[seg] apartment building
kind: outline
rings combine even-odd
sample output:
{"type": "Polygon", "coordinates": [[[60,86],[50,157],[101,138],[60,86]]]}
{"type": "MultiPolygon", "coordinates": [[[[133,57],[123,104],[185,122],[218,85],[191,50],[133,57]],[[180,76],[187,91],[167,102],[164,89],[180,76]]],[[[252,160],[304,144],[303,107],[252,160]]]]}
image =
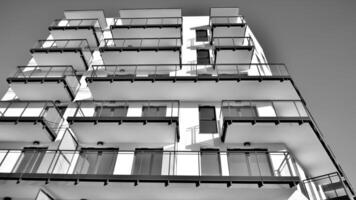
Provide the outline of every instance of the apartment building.
{"type": "Polygon", "coordinates": [[[322,135],[285,65],[281,63],[269,63],[262,48],[238,8],[211,8],[209,16],[182,16],[182,9],[120,9],[117,16],[106,17],[103,10],[66,10],[62,19],[55,20],[50,24],[48,37],[38,41],[30,50],[32,59],[17,68],[7,80],[9,89],[0,102],[0,198],[5,200],[16,199],[127,200],[225,199],[258,200],[355,200],[353,189],[322,135]]]}

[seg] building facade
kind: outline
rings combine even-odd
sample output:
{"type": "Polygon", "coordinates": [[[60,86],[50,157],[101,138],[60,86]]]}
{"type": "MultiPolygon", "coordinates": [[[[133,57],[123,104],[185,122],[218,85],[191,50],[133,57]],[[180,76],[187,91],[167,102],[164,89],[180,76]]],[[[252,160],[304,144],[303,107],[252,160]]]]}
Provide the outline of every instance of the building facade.
{"type": "Polygon", "coordinates": [[[182,16],[181,9],[121,9],[117,18],[105,17],[103,10],[74,10],[64,12],[64,18],[56,20],[49,26],[49,36],[37,42],[30,50],[32,59],[8,78],[9,89],[0,102],[0,198],[5,199],[34,199],[38,200],[61,199],[126,199],[130,200],[153,199],[186,199],[297,200],[354,200],[353,189],[324,139],[284,64],[268,62],[263,50],[238,8],[210,8],[210,16],[182,16]]]}

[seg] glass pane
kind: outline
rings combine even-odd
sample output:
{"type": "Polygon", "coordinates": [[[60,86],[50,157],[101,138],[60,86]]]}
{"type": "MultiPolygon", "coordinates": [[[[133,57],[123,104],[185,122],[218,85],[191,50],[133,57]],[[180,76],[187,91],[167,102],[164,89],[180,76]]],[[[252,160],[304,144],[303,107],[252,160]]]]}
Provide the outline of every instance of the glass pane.
{"type": "Polygon", "coordinates": [[[205,176],[214,175],[221,175],[220,159],[218,151],[214,151],[202,150],[201,153],[201,175],[207,175],[205,176]]]}
{"type": "Polygon", "coordinates": [[[232,176],[247,176],[249,175],[249,171],[247,161],[247,157],[246,153],[242,152],[240,152],[228,151],[228,157],[229,175],[232,176]]]}
{"type": "Polygon", "coordinates": [[[166,116],[166,112],[167,108],[166,106],[143,106],[142,109],[142,116],[145,117],[164,117],[166,116]]]}

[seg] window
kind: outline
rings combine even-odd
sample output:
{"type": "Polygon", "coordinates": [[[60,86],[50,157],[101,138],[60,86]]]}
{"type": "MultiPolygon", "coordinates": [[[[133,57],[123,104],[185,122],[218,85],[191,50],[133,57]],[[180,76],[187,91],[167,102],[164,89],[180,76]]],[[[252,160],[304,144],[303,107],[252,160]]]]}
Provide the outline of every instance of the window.
{"type": "Polygon", "coordinates": [[[77,162],[76,168],[75,169],[75,173],[80,174],[113,174],[114,169],[118,153],[118,148],[85,148],[80,151],[80,156],[77,162]]]}
{"type": "Polygon", "coordinates": [[[272,176],[273,172],[272,171],[272,167],[269,155],[266,149],[229,149],[227,154],[228,158],[228,162],[229,174],[231,176],[272,176]]]}
{"type": "Polygon", "coordinates": [[[142,109],[142,116],[145,117],[164,117],[166,116],[166,112],[167,108],[166,106],[143,106],[142,109]]]}
{"type": "Polygon", "coordinates": [[[196,30],[196,40],[197,42],[201,42],[208,41],[208,34],[207,30],[196,30]]]}
{"type": "Polygon", "coordinates": [[[225,106],[221,109],[223,109],[224,116],[229,117],[251,117],[256,116],[256,107],[247,105],[247,106],[242,105],[240,106],[225,106]]]}
{"type": "Polygon", "coordinates": [[[127,116],[128,107],[126,106],[105,106],[101,107],[96,107],[95,110],[95,115],[93,116],[100,117],[122,117],[127,116]]]}
{"type": "Polygon", "coordinates": [[[217,127],[216,120],[215,107],[213,106],[200,106],[199,109],[199,127],[200,133],[217,133],[217,127]]]}
{"type": "Polygon", "coordinates": [[[217,149],[201,149],[201,175],[209,176],[207,175],[214,176],[221,175],[221,170],[220,157],[219,150],[217,149]]]}
{"type": "Polygon", "coordinates": [[[158,148],[154,149],[150,148],[137,148],[135,151],[134,166],[133,164],[132,174],[135,175],[161,175],[162,166],[163,152],[163,148],[158,148]]]}
{"type": "Polygon", "coordinates": [[[197,64],[202,64],[200,65],[208,64],[206,65],[210,64],[210,55],[209,50],[205,50],[199,49],[201,50],[197,50],[197,64]]]}
{"type": "Polygon", "coordinates": [[[15,172],[18,173],[37,173],[38,170],[43,159],[43,158],[45,155],[47,148],[39,148],[33,147],[29,147],[23,149],[21,157],[19,159],[19,163],[15,168],[15,172]]]}

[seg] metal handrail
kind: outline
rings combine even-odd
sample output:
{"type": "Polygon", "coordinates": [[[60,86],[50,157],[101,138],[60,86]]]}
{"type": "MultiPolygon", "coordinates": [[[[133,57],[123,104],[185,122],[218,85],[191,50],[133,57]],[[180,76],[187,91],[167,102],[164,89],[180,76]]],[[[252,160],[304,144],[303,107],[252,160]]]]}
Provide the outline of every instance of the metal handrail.
{"type": "Polygon", "coordinates": [[[100,21],[96,18],[78,19],[67,19],[63,18],[65,19],[56,19],[51,23],[50,27],[73,27],[71,26],[75,27],[88,26],[92,26],[95,28],[101,29],[99,22],[100,21]],[[74,24],[70,22],[78,22],[74,24]],[[61,23],[66,23],[64,24],[59,24],[61,23]],[[90,22],[89,24],[86,22],[90,22]]]}
{"type": "Polygon", "coordinates": [[[39,78],[56,77],[75,76],[76,76],[76,70],[72,67],[74,66],[66,65],[56,65],[50,66],[37,65],[33,66],[18,66],[18,68],[14,75],[11,77],[18,78],[39,78]],[[35,71],[43,73],[47,72],[46,74],[42,75],[39,76],[35,71]],[[26,70],[28,70],[29,74],[26,70]]]}
{"type": "Polygon", "coordinates": [[[235,75],[253,77],[271,77],[275,76],[282,77],[289,77],[289,74],[287,68],[284,64],[266,63],[249,63],[245,64],[241,63],[242,64],[211,64],[207,65],[191,64],[147,64],[111,65],[92,65],[93,70],[89,72],[87,77],[91,78],[102,77],[113,77],[121,75],[131,75],[136,76],[140,75],[151,76],[155,77],[161,75],[167,75],[170,77],[182,77],[186,76],[191,77],[197,77],[200,75],[211,75],[212,77],[216,76],[235,75]],[[179,72],[189,69],[185,74],[179,74],[179,72]]]}
{"type": "Polygon", "coordinates": [[[167,117],[167,113],[161,117],[166,117],[170,118],[175,117],[179,117],[179,113],[180,103],[178,100],[117,100],[113,101],[101,100],[84,100],[80,101],[76,101],[75,106],[76,104],[75,110],[71,117],[129,117],[142,117],[142,114],[138,116],[114,116],[116,115],[110,116],[103,116],[102,113],[103,107],[116,108],[123,108],[128,109],[134,105],[139,105],[142,107],[146,106],[149,107],[160,106],[164,106],[168,109],[170,109],[170,112],[167,117]],[[89,115],[85,114],[84,108],[92,109],[89,115]],[[99,109],[99,113],[94,113],[99,109]]]}
{"type": "Polygon", "coordinates": [[[170,24],[178,24],[176,25],[182,24],[182,17],[154,17],[136,18],[122,17],[120,18],[115,18],[114,21],[114,25],[118,25],[116,26],[123,25],[149,25],[153,24],[157,25],[170,24]],[[144,23],[134,23],[134,24],[132,23],[139,20],[144,20],[144,23]],[[175,19],[176,19],[176,22],[166,21],[164,20],[166,19],[170,19],[168,20],[175,19]],[[155,20],[155,23],[149,23],[150,20],[155,20]],[[128,21],[128,23],[123,23],[124,21],[128,21]],[[161,20],[158,22],[157,24],[157,20],[161,20]]]}
{"type": "Polygon", "coordinates": [[[252,38],[250,37],[222,37],[218,36],[220,37],[213,37],[213,44],[216,46],[254,46],[254,43],[252,38]],[[220,44],[224,41],[225,41],[224,44],[220,44]]]}
{"type": "Polygon", "coordinates": [[[210,16],[210,20],[209,18],[210,24],[226,24],[224,23],[229,24],[246,24],[246,22],[243,16],[241,15],[237,16],[210,16]],[[218,19],[223,20],[222,22],[218,22],[214,19],[218,19]],[[224,19],[226,19],[226,23],[225,21],[224,19]]]}
{"type": "Polygon", "coordinates": [[[182,42],[180,37],[165,37],[163,38],[120,38],[104,39],[104,46],[107,47],[123,47],[121,48],[128,47],[152,47],[168,46],[172,46],[176,47],[177,46],[181,46],[181,44],[182,42]],[[145,45],[144,42],[146,41],[153,41],[157,43],[156,45],[150,45],[152,44],[145,45]],[[161,45],[162,41],[170,41],[174,43],[172,44],[161,45]]]}
{"type": "Polygon", "coordinates": [[[239,117],[250,117],[256,119],[261,118],[259,117],[268,118],[277,118],[277,119],[285,117],[293,117],[302,118],[309,117],[308,113],[307,113],[304,105],[301,100],[223,100],[221,103],[221,107],[219,119],[223,120],[224,115],[228,114],[228,116],[239,117]],[[292,106],[297,113],[298,114],[291,114],[287,116],[279,114],[278,108],[276,108],[275,104],[281,102],[286,102],[292,104],[289,106],[292,106]],[[232,115],[231,107],[235,106],[230,104],[233,103],[242,103],[245,108],[245,106],[251,109],[249,114],[244,116],[232,115]],[[259,116],[255,109],[255,108],[259,107],[254,104],[255,103],[265,103],[269,105],[270,105],[273,110],[273,115],[269,116],[259,116]],[[225,111],[224,108],[228,109],[227,113],[224,114],[225,111]],[[298,103],[299,107],[297,105],[298,103]]]}
{"type": "Polygon", "coordinates": [[[34,46],[33,48],[48,49],[54,48],[52,49],[61,48],[76,48],[89,49],[90,51],[90,47],[88,41],[85,39],[49,39],[51,40],[45,39],[47,40],[38,40],[38,41],[34,46]],[[77,45],[76,43],[72,44],[74,43],[72,42],[77,42],[77,45]],[[72,46],[68,46],[70,45],[74,45],[72,46]],[[60,44],[63,43],[65,44],[60,44]]]}
{"type": "MultiPolygon", "coordinates": [[[[159,152],[162,156],[162,160],[171,161],[169,162],[160,162],[161,166],[163,170],[157,174],[145,174],[149,175],[187,176],[185,175],[196,176],[234,176],[240,169],[236,169],[230,165],[229,156],[239,156],[246,157],[245,167],[250,170],[240,176],[246,176],[259,177],[255,180],[263,181],[263,177],[296,177],[291,168],[284,168],[286,171],[275,173],[279,165],[279,156],[291,158],[290,154],[285,151],[265,151],[256,149],[236,151],[191,151],[141,150],[121,150],[114,148],[112,149],[92,149],[88,151],[84,149],[80,150],[61,150],[33,149],[26,151],[26,149],[8,149],[0,150],[5,155],[0,162],[0,171],[2,166],[9,164],[9,154],[13,154],[12,159],[16,159],[13,166],[5,166],[10,170],[1,173],[13,173],[26,174],[30,173],[65,174],[104,174],[119,175],[123,174],[128,175],[138,175],[140,170],[135,171],[134,163],[129,162],[117,161],[131,155],[134,160],[135,153],[140,152],[151,153],[155,153],[159,152]],[[98,155],[98,151],[102,154],[108,154],[112,156],[112,163],[107,167],[112,170],[90,172],[80,169],[81,160],[86,159],[86,155],[93,154],[98,155]],[[203,155],[216,155],[217,160],[221,156],[227,156],[226,170],[218,161],[216,167],[220,168],[218,173],[207,174],[203,172],[206,167],[211,167],[203,164],[204,159],[203,155]],[[29,162],[33,164],[31,160],[25,160],[26,164],[22,162],[24,152],[36,154],[41,153],[48,159],[38,160],[40,165],[47,166],[47,168],[35,171],[29,166],[29,162]],[[119,169],[122,164],[126,170],[127,166],[133,169],[128,171],[113,171],[117,166],[119,169]],[[57,166],[68,166],[64,168],[59,167],[61,171],[57,171],[57,166]],[[186,162],[189,162],[189,168],[186,168],[186,162]],[[60,162],[58,157],[65,157],[60,162]],[[19,169],[18,165],[27,166],[19,169]],[[186,159],[189,155],[189,161],[186,159]],[[31,171],[27,171],[30,167],[31,171]],[[224,174],[221,170],[225,170],[224,174]],[[268,161],[266,164],[266,158],[268,161]],[[74,169],[71,171],[68,169],[74,169]]],[[[92,162],[88,161],[88,165],[100,165],[100,161],[92,162]]]]}

